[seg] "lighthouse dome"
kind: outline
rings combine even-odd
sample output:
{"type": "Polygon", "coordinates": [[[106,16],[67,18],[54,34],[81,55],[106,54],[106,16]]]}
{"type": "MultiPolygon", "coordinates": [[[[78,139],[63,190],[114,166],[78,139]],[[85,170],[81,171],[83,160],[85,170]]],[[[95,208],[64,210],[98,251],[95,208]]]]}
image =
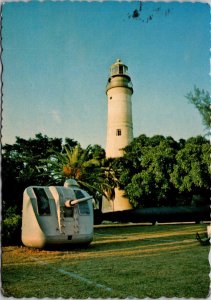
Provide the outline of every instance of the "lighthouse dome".
{"type": "Polygon", "coordinates": [[[110,71],[110,76],[123,75],[129,75],[127,74],[128,68],[125,64],[122,64],[124,63],[120,60],[122,59],[117,59],[115,63],[111,66],[110,71]]]}

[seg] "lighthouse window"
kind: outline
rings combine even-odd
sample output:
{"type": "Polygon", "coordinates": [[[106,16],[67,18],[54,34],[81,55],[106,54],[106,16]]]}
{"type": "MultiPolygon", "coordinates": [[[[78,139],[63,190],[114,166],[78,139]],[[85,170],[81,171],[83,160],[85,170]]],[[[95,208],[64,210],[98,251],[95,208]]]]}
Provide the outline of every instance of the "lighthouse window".
{"type": "Polygon", "coordinates": [[[121,129],[117,129],[116,132],[116,136],[121,136],[121,129]]]}
{"type": "Polygon", "coordinates": [[[114,66],[111,70],[111,75],[115,75],[118,74],[118,66],[114,66]]]}
{"type": "Polygon", "coordinates": [[[120,65],[119,68],[119,74],[123,74],[123,66],[120,65]]]}

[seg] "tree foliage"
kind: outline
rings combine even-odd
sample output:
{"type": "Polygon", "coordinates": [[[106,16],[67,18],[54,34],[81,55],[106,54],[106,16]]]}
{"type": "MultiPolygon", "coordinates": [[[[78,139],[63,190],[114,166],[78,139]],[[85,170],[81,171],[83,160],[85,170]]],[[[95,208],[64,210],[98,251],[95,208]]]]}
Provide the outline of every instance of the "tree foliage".
{"type": "Polygon", "coordinates": [[[99,170],[100,162],[98,159],[94,158],[95,155],[91,146],[89,146],[83,150],[79,144],[71,149],[68,145],[65,145],[62,152],[55,151],[51,150],[51,155],[46,162],[48,166],[46,173],[51,174],[52,180],[55,184],[63,184],[66,178],[71,178],[77,180],[80,185],[90,187],[93,183],[95,179],[96,174],[95,173],[98,168],[99,170]]]}
{"type": "Polygon", "coordinates": [[[5,244],[15,244],[20,243],[21,221],[21,216],[16,213],[16,209],[13,207],[9,207],[6,212],[2,221],[2,243],[5,244]]]}
{"type": "Polygon", "coordinates": [[[192,104],[197,108],[202,118],[203,125],[204,125],[206,130],[210,128],[211,116],[211,98],[209,92],[202,89],[203,90],[201,90],[195,86],[193,92],[189,92],[186,96],[186,97],[189,101],[192,104]]]}
{"type": "Polygon", "coordinates": [[[98,145],[89,146],[84,150],[79,143],[67,137],[63,145],[61,138],[50,138],[41,134],[37,134],[34,139],[27,140],[17,137],[14,145],[5,144],[2,148],[2,231],[3,242],[14,242],[14,235],[20,239],[22,201],[24,189],[31,185],[63,185],[66,178],[73,178],[95,198],[99,215],[99,220],[103,194],[110,199],[115,199],[115,191],[117,187],[124,190],[126,195],[134,207],[147,207],[185,205],[195,204],[200,205],[209,203],[210,170],[210,144],[203,136],[193,137],[187,140],[182,139],[177,142],[171,137],[166,137],[159,135],[151,137],[141,135],[133,140],[124,150],[124,157],[106,159],[104,149],[98,145]]]}
{"type": "Polygon", "coordinates": [[[187,141],[184,148],[179,151],[176,156],[176,163],[173,171],[171,175],[171,181],[180,192],[188,192],[192,194],[192,195],[197,194],[204,194],[206,195],[209,189],[210,183],[210,170],[209,166],[211,161],[210,160],[210,147],[209,142],[201,137],[197,138],[192,138],[187,141]]]}
{"type": "Polygon", "coordinates": [[[114,169],[112,165],[112,160],[105,160],[105,151],[98,145],[93,146],[89,145],[86,149],[82,149],[78,143],[74,148],[70,149],[67,145],[64,146],[64,150],[61,152],[52,151],[52,155],[50,157],[47,162],[48,166],[47,172],[51,174],[54,184],[63,184],[66,178],[71,178],[77,180],[78,184],[82,187],[88,190],[97,200],[104,195],[105,197],[112,198],[114,197],[114,190],[118,183],[116,178],[114,169]]]}
{"type": "Polygon", "coordinates": [[[174,190],[174,189],[170,181],[170,175],[173,169],[175,158],[175,152],[178,146],[176,142],[171,137],[156,136],[149,138],[144,135],[141,135],[132,142],[125,150],[125,154],[124,159],[125,163],[120,177],[120,181],[125,187],[126,194],[130,201],[134,206],[141,205],[146,207],[151,206],[160,206],[165,205],[167,200],[174,190]]]}
{"type": "Polygon", "coordinates": [[[209,142],[204,138],[200,136],[177,142],[171,137],[166,137],[158,135],[149,138],[144,135],[140,135],[139,137],[134,139],[132,143],[125,148],[125,153],[124,157],[117,160],[117,164],[120,170],[119,182],[121,187],[125,190],[126,194],[133,206],[144,206],[142,207],[190,204],[195,194],[205,196],[208,200],[209,186],[210,180],[209,176],[210,154],[209,142]]]}
{"type": "Polygon", "coordinates": [[[12,145],[7,144],[2,147],[2,212],[5,213],[8,207],[17,207],[17,211],[20,213],[21,212],[23,191],[27,186],[32,185],[46,185],[49,179],[50,173],[47,177],[45,173],[47,166],[43,159],[45,159],[50,156],[49,150],[53,149],[56,151],[61,151],[62,139],[56,138],[49,138],[40,133],[36,134],[34,139],[31,138],[28,140],[18,137],[16,137],[16,142],[12,145]]]}
{"type": "Polygon", "coordinates": [[[11,206],[17,213],[21,214],[23,192],[26,187],[32,185],[45,185],[56,184],[63,185],[66,178],[74,178],[96,198],[100,201],[103,194],[113,200],[116,186],[125,191],[126,195],[134,206],[158,206],[186,204],[190,204],[194,195],[201,195],[208,199],[210,180],[210,144],[203,136],[193,137],[187,140],[182,139],[177,142],[173,138],[160,135],[149,137],[141,135],[133,140],[124,150],[124,157],[110,159],[106,159],[104,149],[98,145],[88,146],[85,150],[75,141],[68,138],[62,146],[62,139],[56,138],[51,138],[37,134],[34,139],[26,140],[18,137],[14,145],[4,145],[2,156],[2,211],[4,216],[11,206]],[[183,202],[177,199],[181,197],[185,198],[183,202]]]}

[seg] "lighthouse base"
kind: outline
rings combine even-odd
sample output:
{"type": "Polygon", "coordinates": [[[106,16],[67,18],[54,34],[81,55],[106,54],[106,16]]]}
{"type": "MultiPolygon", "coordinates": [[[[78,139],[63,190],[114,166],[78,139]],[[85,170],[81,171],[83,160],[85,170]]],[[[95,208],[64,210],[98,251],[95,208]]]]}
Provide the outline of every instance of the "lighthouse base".
{"type": "Polygon", "coordinates": [[[124,195],[124,190],[121,190],[117,188],[115,190],[115,197],[113,200],[109,200],[105,197],[103,197],[102,204],[102,213],[113,212],[117,211],[121,211],[133,209],[133,208],[129,201],[124,195]]]}

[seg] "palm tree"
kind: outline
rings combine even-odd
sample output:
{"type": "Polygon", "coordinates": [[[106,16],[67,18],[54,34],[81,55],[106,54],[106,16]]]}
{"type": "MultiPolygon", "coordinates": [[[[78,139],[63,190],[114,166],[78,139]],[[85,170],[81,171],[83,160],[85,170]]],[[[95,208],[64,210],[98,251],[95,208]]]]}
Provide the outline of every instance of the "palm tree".
{"type": "Polygon", "coordinates": [[[113,164],[114,159],[110,158],[111,159],[105,159],[102,163],[101,169],[102,173],[102,178],[101,189],[103,190],[103,194],[106,198],[110,200],[114,200],[115,196],[115,188],[119,187],[119,182],[117,178],[118,171],[113,164]]]}
{"type": "Polygon", "coordinates": [[[62,148],[65,150],[59,153],[55,151],[51,151],[52,153],[50,160],[48,160],[48,168],[52,175],[55,180],[60,182],[71,178],[77,180],[79,184],[83,185],[85,184],[84,180],[87,175],[87,170],[99,166],[99,161],[92,159],[90,159],[89,155],[90,145],[84,150],[78,145],[71,149],[68,145],[66,145],[62,148]]]}
{"type": "Polygon", "coordinates": [[[118,185],[118,181],[115,175],[115,172],[110,161],[105,159],[101,159],[93,158],[92,154],[92,149],[90,145],[85,149],[82,149],[78,143],[74,148],[70,148],[67,144],[62,148],[65,150],[60,153],[53,151],[50,160],[48,160],[48,172],[50,172],[53,178],[54,183],[58,183],[60,184],[66,180],[64,179],[75,179],[81,187],[86,188],[92,195],[97,196],[98,194],[98,200],[104,196],[110,199],[114,199],[114,190],[118,185]]]}

